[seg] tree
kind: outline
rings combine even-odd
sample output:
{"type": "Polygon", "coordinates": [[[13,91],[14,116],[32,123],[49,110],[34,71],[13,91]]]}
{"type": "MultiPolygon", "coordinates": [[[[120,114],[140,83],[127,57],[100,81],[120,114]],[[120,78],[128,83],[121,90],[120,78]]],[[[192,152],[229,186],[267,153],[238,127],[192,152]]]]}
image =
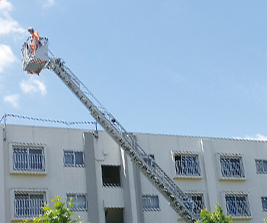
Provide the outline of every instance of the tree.
{"type": "MultiPolygon", "coordinates": [[[[223,211],[219,205],[217,204],[215,207],[215,209],[218,211],[214,211],[211,213],[206,210],[208,209],[201,210],[200,217],[202,223],[233,223],[231,215],[230,214],[227,218],[223,213],[223,211]]],[[[199,223],[199,221],[195,222],[198,223],[199,223]]]]}
{"type": "MultiPolygon", "coordinates": [[[[50,201],[54,202],[54,207],[52,208],[45,204],[42,210],[44,211],[43,215],[33,219],[34,221],[32,222],[37,223],[77,223],[77,222],[81,223],[84,221],[79,221],[80,219],[80,217],[74,220],[71,220],[71,215],[72,217],[73,213],[70,208],[74,205],[70,202],[62,202],[60,197],[58,196],[50,201]],[[68,207],[65,207],[66,203],[68,207]]],[[[24,222],[28,222],[27,220],[24,222]]]]}

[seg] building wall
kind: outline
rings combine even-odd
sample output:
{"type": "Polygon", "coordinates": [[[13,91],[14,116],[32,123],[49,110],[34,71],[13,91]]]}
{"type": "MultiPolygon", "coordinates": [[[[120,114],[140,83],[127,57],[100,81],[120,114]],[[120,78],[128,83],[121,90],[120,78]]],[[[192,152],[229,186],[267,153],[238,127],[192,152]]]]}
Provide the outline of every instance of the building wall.
{"type": "MultiPolygon", "coordinates": [[[[224,194],[226,193],[233,194],[247,194],[250,205],[251,215],[251,222],[262,222],[262,219],[266,217],[266,212],[264,212],[262,208],[261,197],[267,197],[267,191],[265,186],[267,182],[267,174],[257,174],[256,167],[255,159],[262,159],[267,160],[267,143],[259,141],[215,139],[204,139],[203,144],[204,158],[206,162],[206,174],[209,196],[211,207],[214,207],[217,201],[223,208],[226,213],[224,194]],[[240,155],[243,161],[245,176],[244,180],[228,179],[222,179],[220,171],[220,166],[218,156],[223,155],[236,155],[234,154],[240,155]],[[210,168],[211,166],[215,168],[210,168]]],[[[234,221],[237,222],[243,222],[242,219],[234,221]]]]}
{"type": "MultiPolygon", "coordinates": [[[[65,201],[68,193],[86,194],[87,204],[86,210],[74,212],[74,216],[80,215],[83,222],[100,223],[104,222],[108,214],[111,219],[123,213],[124,223],[167,222],[183,222],[176,212],[174,212],[165,199],[132,163],[130,159],[112,139],[106,132],[98,132],[97,136],[95,132],[73,129],[7,125],[5,129],[1,125],[0,146],[0,196],[4,197],[0,202],[0,211],[1,221],[6,222],[14,221],[14,195],[16,191],[23,191],[35,193],[40,191],[46,193],[47,202],[51,204],[50,200],[58,195],[65,201]],[[13,145],[44,148],[45,160],[45,172],[38,173],[23,171],[19,172],[13,170],[13,145]],[[64,165],[64,150],[73,151],[84,151],[84,165],[77,167],[68,167],[64,165]],[[102,166],[110,168],[119,166],[120,186],[105,185],[102,173],[102,166]],[[158,196],[160,207],[149,210],[143,210],[142,195],[158,196]]],[[[176,136],[144,134],[135,134],[138,144],[149,154],[154,155],[154,159],[159,165],[177,184],[185,193],[202,196],[206,208],[210,211],[214,210],[214,206],[218,203],[227,214],[225,195],[247,195],[251,216],[235,218],[235,222],[262,222],[263,218],[267,217],[267,212],[262,209],[261,197],[267,197],[267,176],[265,172],[261,174],[257,173],[255,159],[267,160],[267,142],[257,141],[176,136]],[[179,155],[196,156],[198,160],[201,172],[198,176],[178,175],[175,167],[176,160],[179,155]],[[221,173],[220,157],[241,157],[244,168],[244,177],[223,177],[221,173]]]]}
{"type": "MultiPolygon", "coordinates": [[[[6,222],[9,222],[14,219],[14,191],[18,190],[28,192],[45,191],[47,202],[51,204],[50,200],[56,196],[60,196],[64,200],[66,200],[66,193],[87,193],[86,182],[86,172],[84,167],[65,167],[63,162],[64,150],[84,151],[83,136],[83,131],[79,130],[48,128],[43,128],[27,126],[6,126],[6,139],[1,150],[3,154],[4,163],[5,204],[6,222]],[[45,174],[27,173],[26,175],[24,171],[17,173],[12,173],[12,145],[38,146],[44,146],[46,151],[45,157],[46,169],[45,174]]],[[[74,215],[80,215],[85,222],[89,221],[87,212],[75,212],[74,215]]]]}
{"type": "Polygon", "coordinates": [[[6,219],[5,202],[5,179],[4,172],[5,174],[4,163],[4,149],[3,151],[5,140],[4,142],[5,136],[5,134],[2,127],[0,125],[0,130],[1,134],[0,135],[0,197],[3,199],[0,199],[0,215],[3,220],[3,222],[7,222],[5,221],[6,219]]]}
{"type": "MultiPolygon", "coordinates": [[[[113,140],[111,137],[104,132],[98,132],[98,136],[96,137],[91,133],[85,133],[85,139],[86,145],[85,149],[88,154],[89,152],[90,166],[91,168],[87,169],[89,176],[96,175],[95,183],[91,182],[88,188],[89,198],[92,194],[97,201],[98,209],[98,216],[95,215],[96,212],[89,213],[90,223],[105,222],[105,211],[109,209],[123,209],[124,217],[124,222],[143,223],[143,216],[141,204],[141,197],[138,192],[141,190],[140,179],[140,175],[124,152],[120,148],[113,140]],[[121,186],[117,187],[112,186],[103,186],[102,173],[101,166],[119,166],[120,170],[121,186]]],[[[94,201],[90,205],[91,206],[95,205],[94,201]]],[[[91,207],[95,210],[95,207],[91,207]]]]}
{"type": "MultiPolygon", "coordinates": [[[[256,168],[255,159],[263,159],[267,161],[267,143],[262,141],[207,138],[158,135],[138,134],[137,139],[138,143],[149,153],[155,155],[155,160],[178,185],[184,192],[191,193],[202,193],[203,195],[205,206],[208,210],[213,210],[217,203],[222,207],[225,213],[227,213],[225,198],[225,194],[242,195],[244,194],[248,196],[249,205],[251,213],[251,217],[234,217],[234,222],[262,222],[263,218],[267,217],[267,213],[262,209],[261,197],[267,197],[266,182],[267,184],[267,174],[256,174],[256,168]],[[174,155],[178,153],[183,154],[197,154],[200,162],[201,173],[201,177],[184,177],[178,176],[175,172],[175,166],[174,155]],[[245,177],[241,179],[237,178],[223,178],[221,175],[220,156],[238,157],[242,157],[242,161],[244,166],[245,177]]],[[[179,221],[183,222],[181,218],[177,217],[176,213],[169,208],[167,203],[162,196],[159,195],[160,205],[161,210],[157,213],[145,212],[145,218],[148,223],[152,218],[154,222],[161,222],[165,220],[168,222],[175,222],[175,219],[179,221]]],[[[143,175],[141,178],[142,193],[149,194],[159,194],[148,181],[143,175]]]]}

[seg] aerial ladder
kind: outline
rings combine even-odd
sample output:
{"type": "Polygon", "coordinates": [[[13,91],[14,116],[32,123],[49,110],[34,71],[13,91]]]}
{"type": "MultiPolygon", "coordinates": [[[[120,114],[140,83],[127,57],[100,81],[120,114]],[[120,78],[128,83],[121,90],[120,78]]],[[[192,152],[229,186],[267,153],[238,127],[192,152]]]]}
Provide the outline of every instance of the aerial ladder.
{"type": "Polygon", "coordinates": [[[188,223],[193,223],[199,220],[199,214],[194,212],[194,201],[181,190],[178,186],[153,159],[153,158],[146,153],[137,142],[133,135],[127,132],[114,116],[106,110],[103,106],[88,89],[66,65],[62,59],[53,55],[51,51],[48,48],[48,38],[40,38],[39,48],[33,53],[31,49],[31,40],[29,39],[22,45],[22,66],[25,71],[32,74],[38,74],[44,69],[48,69],[53,71],[78,98],[90,112],[94,118],[118,144],[126,153],[131,159],[131,160],[167,200],[169,204],[180,216],[183,219],[188,223]]]}

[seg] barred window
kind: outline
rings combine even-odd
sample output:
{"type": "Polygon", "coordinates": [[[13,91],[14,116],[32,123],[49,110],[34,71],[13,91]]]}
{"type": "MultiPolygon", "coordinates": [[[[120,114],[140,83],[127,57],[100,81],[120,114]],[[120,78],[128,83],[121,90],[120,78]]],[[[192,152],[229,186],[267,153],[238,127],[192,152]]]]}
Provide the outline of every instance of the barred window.
{"type": "Polygon", "coordinates": [[[45,171],[45,162],[44,149],[42,148],[29,148],[21,147],[23,148],[14,147],[13,150],[13,168],[14,170],[25,171],[45,171]]]}
{"type": "Polygon", "coordinates": [[[86,195],[84,194],[67,194],[67,201],[72,203],[73,205],[71,209],[73,211],[83,211],[87,210],[87,206],[86,195]]]}
{"type": "Polygon", "coordinates": [[[256,166],[256,173],[259,174],[267,174],[267,160],[260,159],[256,159],[258,160],[255,160],[256,166]]]}
{"type": "Polygon", "coordinates": [[[262,210],[265,211],[267,211],[267,197],[261,197],[262,206],[262,210]]]}
{"type": "Polygon", "coordinates": [[[142,199],[143,209],[145,211],[158,211],[160,210],[159,203],[159,199],[157,195],[142,195],[142,199]]]}
{"type": "Polygon", "coordinates": [[[23,193],[19,192],[21,193],[15,193],[14,210],[14,216],[17,218],[35,217],[38,216],[43,213],[42,210],[43,205],[46,201],[45,200],[45,194],[43,193],[23,193]]]}
{"type": "Polygon", "coordinates": [[[187,195],[189,199],[188,198],[188,202],[186,202],[186,204],[190,210],[191,209],[194,213],[199,214],[200,214],[200,213],[202,209],[206,209],[205,208],[203,197],[203,194],[185,194],[187,195]]]}
{"type": "Polygon", "coordinates": [[[64,151],[64,165],[70,167],[77,167],[84,166],[84,152],[80,151],[64,151]]]}
{"type": "Polygon", "coordinates": [[[178,154],[180,155],[175,155],[175,167],[176,173],[177,175],[188,176],[199,176],[201,175],[201,171],[199,163],[198,156],[196,155],[186,155],[178,154]]]}
{"type": "Polygon", "coordinates": [[[232,215],[234,217],[247,217],[251,216],[251,214],[247,195],[226,195],[225,197],[226,201],[227,213],[228,215],[232,215]]]}
{"type": "Polygon", "coordinates": [[[244,168],[243,165],[241,157],[220,157],[221,171],[222,177],[227,177],[240,178],[244,178],[245,176],[244,168]]]}

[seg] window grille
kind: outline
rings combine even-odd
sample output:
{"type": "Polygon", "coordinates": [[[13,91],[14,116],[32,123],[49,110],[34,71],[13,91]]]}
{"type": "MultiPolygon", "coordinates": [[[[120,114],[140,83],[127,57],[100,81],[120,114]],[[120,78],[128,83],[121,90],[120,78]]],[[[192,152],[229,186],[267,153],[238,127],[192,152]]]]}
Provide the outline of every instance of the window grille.
{"type": "Polygon", "coordinates": [[[70,167],[77,167],[84,166],[84,153],[81,151],[64,151],[64,165],[70,167]]]}
{"type": "Polygon", "coordinates": [[[187,205],[194,213],[199,214],[200,214],[201,210],[204,209],[205,209],[204,201],[203,198],[203,194],[185,194],[187,195],[189,199],[187,203],[187,205]]]}
{"type": "Polygon", "coordinates": [[[248,199],[247,195],[226,195],[225,199],[226,199],[227,214],[232,216],[235,217],[247,217],[251,216],[251,214],[248,199]]]}
{"type": "Polygon", "coordinates": [[[13,168],[14,170],[25,171],[45,171],[45,162],[44,149],[40,148],[13,148],[13,168]]]}
{"type": "Polygon", "coordinates": [[[175,167],[176,173],[177,175],[188,176],[199,176],[201,175],[201,171],[199,163],[198,156],[196,155],[175,155],[175,167]]]}
{"type": "Polygon", "coordinates": [[[86,195],[84,194],[67,194],[67,201],[72,203],[73,205],[71,209],[73,211],[82,211],[87,210],[87,206],[86,195]],[[72,197],[72,202],[71,200],[72,197]]]}
{"type": "Polygon", "coordinates": [[[259,159],[257,160],[255,160],[256,166],[256,173],[259,174],[267,174],[267,160],[259,159]]]}
{"type": "Polygon", "coordinates": [[[143,209],[145,211],[158,211],[160,210],[159,203],[159,199],[157,195],[142,195],[142,199],[143,209]]]}
{"type": "Polygon", "coordinates": [[[262,207],[263,211],[267,211],[267,197],[261,197],[262,205],[262,207]]]}
{"type": "Polygon", "coordinates": [[[240,178],[244,178],[245,176],[244,169],[241,157],[220,157],[221,171],[222,177],[229,177],[240,178]]]}
{"type": "Polygon", "coordinates": [[[15,193],[14,210],[14,216],[18,218],[33,217],[35,217],[40,215],[43,213],[42,210],[43,205],[45,202],[45,194],[43,193],[38,193],[34,194],[28,193],[15,193]]]}

